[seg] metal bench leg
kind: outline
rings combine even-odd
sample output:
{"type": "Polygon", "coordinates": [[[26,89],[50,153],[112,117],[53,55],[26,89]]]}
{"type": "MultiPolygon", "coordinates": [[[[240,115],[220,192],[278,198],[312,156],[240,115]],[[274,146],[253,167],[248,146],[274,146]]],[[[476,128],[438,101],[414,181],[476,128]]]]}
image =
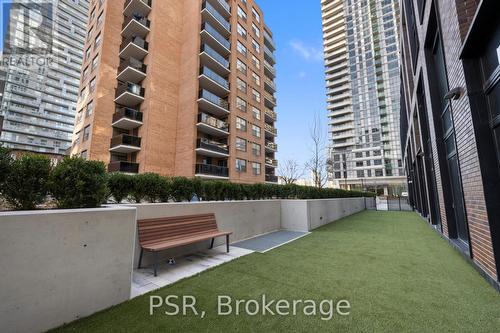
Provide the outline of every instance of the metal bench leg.
{"type": "Polygon", "coordinates": [[[210,249],[212,249],[214,244],[214,238],[211,239],[210,249]]]}
{"type": "Polygon", "coordinates": [[[138,267],[136,268],[140,269],[141,267],[142,258],[143,254],[143,250],[141,247],[139,260],[138,263],[138,267]]]}
{"type": "Polygon", "coordinates": [[[155,278],[157,276],[157,272],[158,258],[158,251],[155,251],[154,254],[154,265],[153,263],[154,274],[155,278]]]}
{"type": "Polygon", "coordinates": [[[228,254],[229,252],[229,235],[226,235],[226,248],[228,254]]]}

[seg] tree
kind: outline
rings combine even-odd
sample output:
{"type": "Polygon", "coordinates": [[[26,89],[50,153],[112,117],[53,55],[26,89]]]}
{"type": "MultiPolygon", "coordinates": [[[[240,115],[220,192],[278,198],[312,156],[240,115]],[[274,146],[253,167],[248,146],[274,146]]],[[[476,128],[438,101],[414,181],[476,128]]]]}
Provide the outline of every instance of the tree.
{"type": "Polygon", "coordinates": [[[290,159],[287,160],[279,164],[278,173],[278,177],[282,180],[284,184],[294,184],[304,173],[303,168],[300,167],[297,161],[290,159]]]}
{"type": "Polygon", "coordinates": [[[323,129],[322,123],[319,114],[316,112],[310,125],[309,130],[311,142],[311,158],[307,161],[305,166],[307,170],[311,172],[313,185],[318,188],[322,188],[326,185],[328,178],[327,170],[326,143],[326,133],[323,129]]]}

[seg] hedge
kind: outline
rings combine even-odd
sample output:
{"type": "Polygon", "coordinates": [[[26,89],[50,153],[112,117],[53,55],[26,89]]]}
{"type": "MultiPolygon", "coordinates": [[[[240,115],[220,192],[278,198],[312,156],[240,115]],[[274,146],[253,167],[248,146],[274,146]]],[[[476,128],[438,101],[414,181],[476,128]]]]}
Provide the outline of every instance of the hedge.
{"type": "Polygon", "coordinates": [[[48,201],[49,196],[53,198],[58,208],[87,208],[98,207],[110,198],[117,204],[126,200],[130,202],[180,202],[196,200],[205,201],[282,199],[318,199],[356,197],[374,197],[375,193],[292,185],[262,184],[241,184],[215,180],[202,180],[198,178],[174,177],[165,177],[152,173],[133,175],[118,173],[107,174],[103,163],[75,157],[68,157],[54,167],[46,156],[27,154],[17,159],[10,158],[8,151],[0,147],[0,167],[3,176],[0,180],[0,195],[15,209],[35,209],[36,206],[48,201]]]}

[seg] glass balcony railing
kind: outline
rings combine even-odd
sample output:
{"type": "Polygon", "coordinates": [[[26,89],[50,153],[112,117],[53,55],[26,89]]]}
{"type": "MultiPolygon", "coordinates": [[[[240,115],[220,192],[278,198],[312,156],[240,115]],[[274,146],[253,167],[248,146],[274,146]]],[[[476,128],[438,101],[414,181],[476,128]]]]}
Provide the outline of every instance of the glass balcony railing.
{"type": "Polygon", "coordinates": [[[207,67],[205,66],[200,69],[200,75],[204,75],[206,76],[220,85],[226,89],[229,90],[229,82],[221,76],[216,73],[207,67]]]}
{"type": "Polygon", "coordinates": [[[126,17],[122,25],[122,29],[124,29],[130,22],[130,21],[134,20],[136,21],[145,27],[149,29],[150,27],[150,20],[149,20],[146,18],[139,15],[133,15],[130,17],[126,17]]]}
{"type": "Polygon", "coordinates": [[[141,138],[139,137],[126,134],[120,134],[122,135],[114,136],[111,140],[111,147],[116,147],[122,145],[127,146],[131,146],[140,148],[141,144],[141,138]]]}
{"type": "Polygon", "coordinates": [[[277,129],[272,126],[268,124],[265,124],[264,127],[265,131],[266,131],[273,134],[273,135],[277,135],[277,129]]]}
{"type": "Polygon", "coordinates": [[[206,9],[225,29],[229,32],[231,31],[231,27],[229,22],[209,3],[207,1],[203,1],[202,9],[206,9]]]}
{"type": "Polygon", "coordinates": [[[275,151],[277,150],[277,144],[271,141],[267,141],[266,139],[265,146],[268,148],[275,151]]]}
{"type": "Polygon", "coordinates": [[[228,40],[222,35],[214,28],[208,23],[204,22],[202,25],[201,29],[206,31],[220,43],[226,48],[229,49],[231,48],[231,44],[229,40],[228,40]]]}
{"type": "Polygon", "coordinates": [[[278,181],[278,176],[272,175],[267,175],[266,173],[265,178],[266,182],[270,182],[277,183],[278,181]]]}
{"type": "Polygon", "coordinates": [[[224,99],[208,91],[209,90],[201,89],[200,92],[199,97],[204,99],[228,111],[229,111],[229,103],[224,99]]]}
{"type": "Polygon", "coordinates": [[[128,67],[135,69],[143,73],[146,73],[147,67],[143,62],[134,58],[130,57],[130,58],[126,60],[122,60],[118,68],[118,73],[120,73],[125,69],[128,67]]]}
{"type": "Polygon", "coordinates": [[[108,168],[108,172],[115,172],[134,173],[138,173],[139,168],[139,164],[137,163],[130,162],[124,161],[113,161],[109,163],[108,168]]]}
{"type": "Polygon", "coordinates": [[[196,164],[195,171],[196,174],[202,175],[206,175],[220,177],[228,177],[229,175],[229,169],[226,167],[208,164],[196,164]]]}
{"type": "Polygon", "coordinates": [[[224,131],[228,132],[229,131],[229,127],[228,123],[225,122],[209,115],[204,113],[200,113],[198,116],[198,121],[199,123],[203,123],[210,126],[218,129],[224,131]]]}
{"type": "Polygon", "coordinates": [[[273,111],[267,108],[265,108],[265,115],[274,120],[278,119],[277,118],[276,112],[273,111]]]}
{"type": "Polygon", "coordinates": [[[127,119],[139,122],[142,122],[143,118],[143,113],[137,110],[130,108],[117,108],[115,113],[113,115],[113,123],[114,123],[122,119],[127,119]]]}
{"type": "Polygon", "coordinates": [[[148,48],[149,44],[142,38],[133,36],[128,38],[123,41],[120,47],[120,50],[123,50],[128,44],[132,43],[146,50],[148,50],[148,48]]]}
{"type": "Polygon", "coordinates": [[[201,139],[197,139],[197,146],[195,147],[199,148],[216,152],[224,154],[229,154],[229,152],[228,145],[215,141],[207,139],[208,138],[199,138],[201,139]]]}
{"type": "Polygon", "coordinates": [[[116,90],[116,97],[118,97],[124,93],[128,92],[129,93],[139,96],[144,97],[145,89],[139,85],[129,82],[125,83],[119,84],[116,90]]]}
{"type": "Polygon", "coordinates": [[[201,47],[201,52],[204,52],[214,59],[224,67],[228,69],[229,69],[229,61],[227,60],[221,55],[216,51],[206,44],[203,44],[201,47]]]}
{"type": "Polygon", "coordinates": [[[278,161],[274,159],[270,158],[265,157],[267,158],[265,158],[265,162],[268,166],[269,165],[276,167],[278,165],[278,161]]]}

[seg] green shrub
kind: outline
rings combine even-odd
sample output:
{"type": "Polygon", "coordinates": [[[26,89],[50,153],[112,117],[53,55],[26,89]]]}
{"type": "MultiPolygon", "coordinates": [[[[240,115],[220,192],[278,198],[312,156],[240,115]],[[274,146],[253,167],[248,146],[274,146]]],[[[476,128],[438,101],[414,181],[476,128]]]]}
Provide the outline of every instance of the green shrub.
{"type": "Polygon", "coordinates": [[[166,185],[166,179],[158,174],[152,173],[145,173],[135,176],[142,178],[141,181],[142,191],[144,192],[144,196],[146,200],[152,203],[157,202],[161,197],[165,198],[165,191],[167,190],[166,185]]]}
{"type": "Polygon", "coordinates": [[[192,180],[185,177],[173,177],[172,182],[171,195],[174,201],[178,202],[187,201],[191,201],[194,194],[194,189],[192,180]]]}
{"type": "Polygon", "coordinates": [[[118,173],[111,173],[108,178],[107,185],[110,194],[114,199],[116,203],[120,203],[129,196],[132,191],[134,184],[134,176],[122,173],[116,172],[118,173]]]}
{"type": "Polygon", "coordinates": [[[107,193],[107,175],[105,166],[103,162],[88,160],[78,157],[67,157],[55,167],[50,176],[50,191],[56,201],[59,208],[89,208],[98,207],[105,201],[107,193]]]}
{"type": "Polygon", "coordinates": [[[7,172],[5,176],[2,193],[7,202],[16,209],[21,210],[26,210],[35,209],[37,205],[43,203],[46,198],[48,191],[48,181],[52,166],[50,161],[47,157],[40,155],[26,154],[10,162],[10,167],[7,167],[7,172]]]}
{"type": "Polygon", "coordinates": [[[4,147],[0,145],[0,193],[2,192],[3,186],[4,183],[8,173],[10,171],[10,167],[12,162],[12,158],[10,153],[10,149],[4,147]]]}

